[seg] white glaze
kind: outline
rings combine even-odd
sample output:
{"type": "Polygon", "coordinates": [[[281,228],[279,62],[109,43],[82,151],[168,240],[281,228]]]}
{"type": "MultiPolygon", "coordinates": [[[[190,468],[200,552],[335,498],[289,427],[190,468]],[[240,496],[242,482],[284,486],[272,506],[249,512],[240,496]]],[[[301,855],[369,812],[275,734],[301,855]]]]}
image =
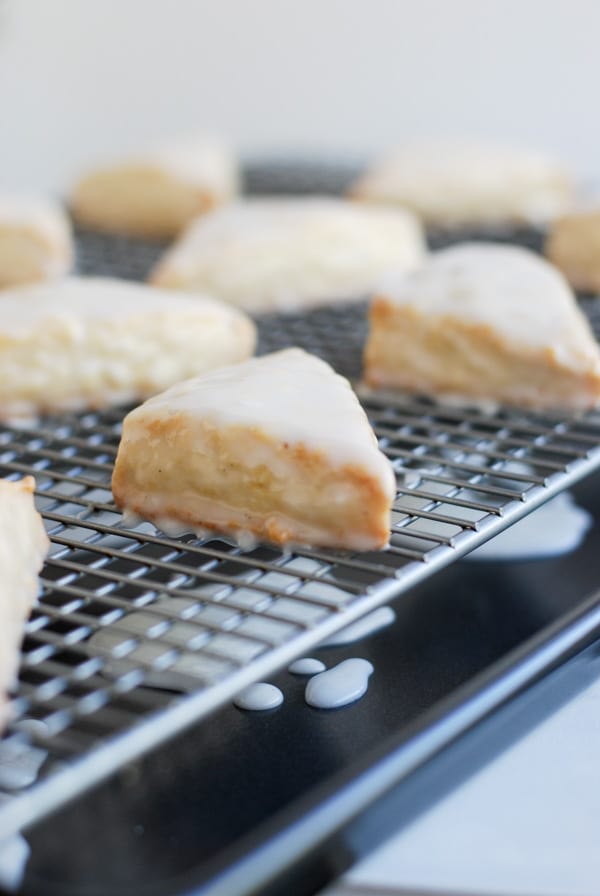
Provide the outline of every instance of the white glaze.
{"type": "Polygon", "coordinates": [[[7,194],[0,196],[0,228],[26,230],[38,235],[51,247],[53,246],[68,254],[68,259],[56,259],[48,258],[48,263],[59,263],[59,268],[62,274],[67,270],[66,262],[71,262],[71,230],[69,221],[61,206],[49,199],[38,197],[7,194]]]}
{"type": "Polygon", "coordinates": [[[237,696],[234,701],[235,706],[241,709],[251,711],[263,711],[273,709],[277,707],[283,703],[284,697],[280,689],[271,684],[262,682],[251,685],[237,696]]]}
{"type": "MultiPolygon", "coordinates": [[[[255,549],[258,543],[258,539],[252,531],[242,529],[229,533],[200,526],[191,527],[181,521],[162,516],[156,518],[152,524],[157,532],[165,535],[170,538],[178,538],[191,532],[199,539],[204,539],[216,538],[229,544],[233,547],[238,547],[243,551],[251,551],[255,549]]],[[[206,502],[210,507],[209,514],[215,523],[218,518],[218,502],[206,502]]],[[[128,526],[126,519],[137,519],[139,524],[143,518],[124,509],[123,516],[123,523],[128,526]]],[[[230,520],[233,512],[229,506],[220,505],[225,517],[230,520]]],[[[200,503],[196,501],[196,507],[200,503]]]]}
{"type": "Polygon", "coordinates": [[[355,185],[354,191],[360,198],[398,203],[413,210],[429,222],[443,225],[518,220],[542,222],[564,211],[573,202],[575,191],[573,181],[557,161],[539,152],[478,141],[447,139],[409,142],[393,154],[380,161],[355,185]]]}
{"type": "Polygon", "coordinates": [[[17,834],[0,842],[0,887],[7,892],[16,892],[21,885],[31,850],[25,838],[21,834],[17,834]]]}
{"type": "Polygon", "coordinates": [[[336,666],[311,678],[307,684],[305,692],[305,699],[308,704],[319,709],[335,709],[356,701],[362,697],[367,691],[369,678],[373,671],[373,664],[363,659],[354,658],[345,660],[336,666]]]}
{"type": "Polygon", "coordinates": [[[8,740],[0,742],[0,788],[12,791],[20,790],[31,785],[37,778],[39,772],[48,754],[46,750],[26,744],[8,740]]]}
{"type": "Polygon", "coordinates": [[[293,662],[288,668],[288,670],[291,674],[303,676],[311,676],[322,672],[326,670],[326,667],[324,663],[316,658],[307,657],[305,658],[301,658],[293,662]]]}
{"type": "Polygon", "coordinates": [[[124,509],[122,513],[122,525],[127,528],[134,529],[141,525],[150,525],[145,523],[142,517],[129,509],[124,509]]]}
{"type": "Polygon", "coordinates": [[[130,281],[106,277],[78,277],[72,276],[55,283],[31,285],[2,290],[0,297],[1,331],[22,338],[39,326],[52,327],[65,331],[74,340],[84,337],[86,321],[121,320],[125,324],[129,318],[156,313],[164,315],[166,325],[171,311],[205,312],[208,325],[217,319],[229,321],[240,318],[238,312],[208,296],[189,296],[178,291],[161,289],[130,281]]]}
{"type": "Polygon", "coordinates": [[[122,525],[128,528],[148,527],[148,531],[174,539],[192,533],[199,539],[203,540],[216,537],[233,547],[239,547],[243,550],[252,550],[256,545],[256,537],[250,532],[226,533],[218,532],[205,527],[193,527],[178,520],[162,516],[153,517],[153,522],[147,521],[136,513],[125,508],[122,513],[122,525]]]}
{"type": "Polygon", "coordinates": [[[36,485],[33,477],[28,476],[18,481],[0,480],[0,619],[0,725],[6,721],[7,711],[5,695],[15,682],[20,660],[20,647],[27,618],[39,591],[38,575],[49,548],[49,543],[41,516],[35,509],[33,492],[36,485]]]}
{"type": "Polygon", "coordinates": [[[395,611],[390,606],[385,606],[377,609],[329,637],[318,646],[324,648],[352,643],[361,640],[390,625],[395,621],[396,617],[395,611]]]}
{"type": "Polygon", "coordinates": [[[570,553],[579,547],[593,523],[593,519],[587,510],[578,506],[570,493],[561,493],[475,550],[465,558],[470,561],[509,561],[513,560],[538,559],[570,553]]]}
{"type": "Polygon", "coordinates": [[[235,534],[235,542],[242,551],[252,551],[257,547],[259,540],[254,533],[240,528],[235,534]]]}
{"type": "Polygon", "coordinates": [[[600,366],[600,352],[588,322],[576,304],[572,291],[561,273],[544,259],[521,247],[486,243],[463,243],[431,254],[428,261],[417,271],[389,275],[377,292],[399,306],[413,306],[421,314],[441,317],[448,316],[493,328],[500,338],[515,346],[551,350],[560,364],[578,371],[589,362],[600,366]]]}
{"type": "MultiPolygon", "coordinates": [[[[298,348],[290,348],[206,373],[202,376],[179,383],[147,401],[127,416],[127,427],[131,437],[135,438],[135,428],[161,417],[168,417],[181,412],[204,421],[210,421],[221,427],[236,426],[258,429],[290,446],[302,445],[321,453],[336,466],[353,465],[380,479],[383,490],[392,498],[395,494],[395,476],[390,463],[379,448],[364,411],[346,379],[335,373],[326,362],[298,348]]],[[[264,464],[270,467],[278,461],[269,443],[263,448],[256,441],[247,460],[249,467],[264,464]]]]}
{"type": "Polygon", "coordinates": [[[156,283],[187,289],[204,291],[251,311],[290,310],[322,303],[366,296],[386,270],[413,267],[424,258],[425,248],[420,225],[412,215],[404,211],[369,207],[331,197],[278,197],[265,199],[242,199],[200,217],[193,223],[160,263],[152,278],[156,283]]]}

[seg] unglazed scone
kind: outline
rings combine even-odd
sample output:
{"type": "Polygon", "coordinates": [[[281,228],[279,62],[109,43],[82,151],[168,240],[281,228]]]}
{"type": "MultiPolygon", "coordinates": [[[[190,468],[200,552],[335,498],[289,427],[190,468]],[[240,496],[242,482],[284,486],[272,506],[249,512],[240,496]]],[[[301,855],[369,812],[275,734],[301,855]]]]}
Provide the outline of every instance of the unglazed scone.
{"type": "Polygon", "coordinates": [[[209,529],[245,537],[251,535],[279,544],[304,544],[363,550],[382,548],[388,542],[391,503],[395,495],[395,479],[391,465],[379,449],[373,431],[349,383],[323,361],[294,347],[178,384],[132,411],[125,419],[112,482],[115,503],[126,512],[152,521],[164,531],[209,529]]]}
{"type": "Polygon", "coordinates": [[[534,253],[518,247],[481,243],[459,245],[434,253],[419,271],[388,278],[375,296],[370,311],[370,329],[365,354],[365,374],[367,382],[374,387],[397,387],[413,392],[439,396],[494,401],[539,409],[561,408],[577,410],[594,407],[600,398],[600,351],[591,330],[562,274],[534,253]]]}
{"type": "Polygon", "coordinates": [[[563,212],[572,204],[575,193],[574,181],[560,163],[541,153],[480,142],[462,141],[422,141],[407,145],[376,163],[352,186],[351,193],[355,198],[372,202],[399,205],[412,210],[428,225],[450,227],[463,225],[514,224],[537,224],[545,222],[563,212]]]}
{"type": "Polygon", "coordinates": [[[59,205],[47,199],[8,196],[0,196],[0,288],[29,283],[55,279],[63,276],[72,269],[74,252],[69,220],[59,205]]]}
{"type": "Polygon", "coordinates": [[[174,237],[195,217],[230,199],[238,191],[239,179],[237,162],[230,150],[219,141],[202,136],[173,141],[90,172],[77,183],[72,193],[70,203],[72,212],[78,223],[95,230],[155,239],[174,237]]]}
{"type": "Polygon", "coordinates": [[[193,223],[159,263],[152,276],[152,282],[158,285],[192,291],[206,291],[223,300],[253,312],[288,311],[364,297],[386,270],[393,268],[409,269],[421,263],[425,251],[421,227],[412,215],[403,211],[370,208],[336,198],[277,198],[240,200],[201,218],[193,223]]]}
{"type": "Polygon", "coordinates": [[[25,623],[38,593],[38,575],[48,550],[49,543],[40,514],[35,509],[33,495],[35,480],[30,476],[15,482],[0,479],[0,711],[0,721],[6,721],[6,694],[14,685],[19,665],[20,649],[25,623]]]}
{"type": "Polygon", "coordinates": [[[242,312],[206,297],[192,297],[122,280],[80,277],[66,279],[57,283],[0,291],[0,419],[33,418],[40,414],[102,407],[133,402],[154,394],[180,380],[216,367],[245,359],[253,353],[256,338],[254,324],[242,312]]]}
{"type": "Polygon", "coordinates": [[[563,273],[576,290],[588,292],[600,292],[600,205],[575,211],[561,217],[554,222],[549,232],[545,247],[546,255],[563,273]]]}

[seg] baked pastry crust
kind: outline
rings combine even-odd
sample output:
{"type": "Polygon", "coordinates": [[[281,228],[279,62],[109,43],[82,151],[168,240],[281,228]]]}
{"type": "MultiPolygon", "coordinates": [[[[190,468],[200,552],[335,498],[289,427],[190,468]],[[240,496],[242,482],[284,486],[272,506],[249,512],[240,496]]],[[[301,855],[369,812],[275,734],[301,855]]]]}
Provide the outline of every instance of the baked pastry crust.
{"type": "Polygon", "coordinates": [[[458,245],[431,255],[427,264],[418,271],[392,279],[379,290],[371,305],[369,334],[365,352],[365,378],[374,387],[392,387],[440,397],[494,401],[542,410],[556,408],[576,410],[594,407],[600,399],[600,349],[563,276],[547,262],[527,250],[516,247],[481,243],[458,245]]]}
{"type": "Polygon", "coordinates": [[[0,288],[63,277],[72,267],[74,254],[70,222],[60,206],[50,200],[2,196],[0,200],[0,288]]]}
{"type": "Polygon", "coordinates": [[[375,163],[350,189],[354,198],[371,202],[399,205],[411,210],[428,225],[446,227],[505,224],[541,224],[562,213],[573,203],[576,190],[572,177],[558,162],[542,154],[526,150],[470,141],[422,141],[407,145],[375,163]]]}
{"type": "Polygon", "coordinates": [[[29,476],[17,481],[0,480],[0,585],[0,721],[6,721],[6,694],[13,687],[17,674],[20,656],[19,650],[23,635],[24,626],[38,593],[38,575],[48,550],[49,543],[40,514],[35,510],[33,495],[35,484],[33,477],[29,476]]]}
{"type": "Polygon", "coordinates": [[[586,292],[600,292],[600,207],[593,207],[572,212],[557,219],[552,225],[548,235],[545,247],[545,254],[563,273],[574,289],[586,292]]]}
{"type": "Polygon", "coordinates": [[[69,278],[57,283],[0,292],[0,419],[32,418],[40,414],[104,407],[132,402],[156,393],[178,381],[221,365],[246,359],[253,353],[256,337],[255,326],[243,313],[206,297],[192,297],[122,280],[98,278],[69,278]]]}
{"type": "Polygon", "coordinates": [[[391,503],[395,496],[395,478],[390,463],[380,451],[365,414],[349,384],[321,360],[295,347],[268,355],[179,384],[135,409],[125,419],[112,482],[115,503],[126,512],[148,519],[167,532],[209,529],[236,535],[243,541],[249,534],[278,544],[307,544],[362,550],[385,547],[389,537],[391,503]]]}
{"type": "Polygon", "coordinates": [[[96,169],[85,176],[74,186],[70,202],[72,213],[79,224],[95,230],[152,239],[165,239],[177,235],[193,218],[228,200],[239,191],[239,176],[237,162],[229,149],[219,141],[204,137],[193,137],[169,142],[130,158],[96,169]]]}
{"type": "Polygon", "coordinates": [[[205,291],[251,312],[290,311],[362,297],[368,294],[384,273],[391,268],[410,269],[422,261],[426,250],[421,227],[413,216],[400,210],[372,208],[334,198],[315,197],[301,198],[278,198],[240,200],[201,218],[192,224],[159,263],[151,278],[156,285],[193,291],[205,291]]]}

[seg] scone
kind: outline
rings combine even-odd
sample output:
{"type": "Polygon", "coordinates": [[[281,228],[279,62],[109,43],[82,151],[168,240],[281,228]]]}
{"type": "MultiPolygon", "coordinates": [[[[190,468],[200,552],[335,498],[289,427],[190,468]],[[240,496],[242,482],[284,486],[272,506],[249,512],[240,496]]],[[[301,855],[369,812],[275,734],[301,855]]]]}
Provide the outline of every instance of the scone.
{"type": "Polygon", "coordinates": [[[391,502],[395,495],[395,478],[390,463],[380,451],[367,418],[349,384],[322,360],[293,347],[181,383],[141,405],[125,418],[112,483],[115,503],[126,512],[152,521],[166,532],[210,529],[239,536],[244,544],[249,535],[280,544],[290,543],[364,550],[384,548],[389,536],[391,502]]]}
{"type": "Polygon", "coordinates": [[[194,217],[230,199],[238,190],[239,177],[237,163],[230,150],[218,141],[200,136],[167,143],[93,171],[79,181],[73,190],[70,202],[72,212],[78,223],[95,230],[152,239],[165,239],[175,236],[194,217]]]}
{"type": "Polygon", "coordinates": [[[392,277],[381,286],[371,305],[369,334],[365,354],[365,375],[368,383],[377,387],[397,387],[421,394],[494,401],[539,409],[584,409],[594,407],[600,398],[600,351],[590,327],[563,276],[547,262],[526,249],[495,244],[477,243],[459,245],[432,254],[421,270],[392,277]]]}
{"type": "Polygon", "coordinates": [[[413,216],[402,211],[368,208],[339,199],[309,197],[240,200],[201,218],[191,226],[160,262],[151,279],[156,285],[193,291],[206,291],[221,299],[251,312],[290,311],[362,297],[368,293],[385,271],[393,267],[407,269],[418,265],[424,256],[424,242],[420,226],[413,216]]]}
{"type": "Polygon", "coordinates": [[[34,505],[33,496],[35,485],[34,479],[29,476],[17,482],[0,480],[0,706],[0,721],[4,721],[6,716],[6,694],[13,687],[17,674],[24,626],[38,592],[38,576],[48,549],[49,543],[42,520],[34,505]]]}
{"type": "Polygon", "coordinates": [[[50,200],[2,196],[0,200],[0,288],[63,277],[73,266],[73,245],[69,220],[61,208],[50,200]]]}
{"type": "Polygon", "coordinates": [[[559,218],[550,229],[545,248],[546,255],[563,273],[576,290],[588,292],[600,292],[600,206],[572,212],[559,218]]]}
{"type": "Polygon", "coordinates": [[[126,281],[97,278],[69,278],[58,283],[0,291],[0,419],[32,418],[40,414],[102,407],[132,402],[156,393],[178,381],[220,365],[246,359],[252,354],[255,344],[255,326],[243,313],[205,297],[192,297],[126,281]]]}
{"type": "Polygon", "coordinates": [[[407,145],[388,157],[377,162],[352,187],[351,194],[358,199],[379,203],[396,204],[412,210],[428,225],[446,227],[503,224],[537,224],[545,222],[563,212],[572,204],[575,191],[573,180],[558,162],[540,153],[478,142],[424,141],[407,145]]]}

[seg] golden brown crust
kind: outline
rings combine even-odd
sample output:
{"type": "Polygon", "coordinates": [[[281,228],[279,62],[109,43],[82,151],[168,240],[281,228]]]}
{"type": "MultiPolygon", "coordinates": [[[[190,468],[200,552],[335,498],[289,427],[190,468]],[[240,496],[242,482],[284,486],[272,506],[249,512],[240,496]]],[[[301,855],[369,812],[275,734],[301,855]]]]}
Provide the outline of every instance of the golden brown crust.
{"type": "Polygon", "coordinates": [[[178,270],[174,269],[173,265],[169,264],[168,251],[158,262],[151,271],[147,281],[150,285],[161,288],[170,289],[181,289],[185,288],[185,282],[183,282],[178,270]]]}
{"type": "Polygon", "coordinates": [[[600,210],[590,210],[563,216],[554,223],[547,238],[544,250],[547,258],[560,269],[574,288],[579,291],[592,292],[600,292],[600,210]]]}
{"type": "Polygon", "coordinates": [[[159,209],[148,208],[143,211],[137,211],[133,208],[120,208],[118,212],[111,214],[97,204],[93,197],[88,198],[84,189],[76,190],[71,199],[70,210],[74,218],[80,226],[97,232],[134,237],[151,241],[163,242],[178,235],[192,219],[215,208],[221,201],[217,196],[209,193],[204,189],[188,188],[188,209],[184,214],[167,216],[159,209]]]}
{"type": "Polygon", "coordinates": [[[389,537],[389,499],[376,479],[355,466],[332,467],[323,454],[302,444],[278,445],[263,430],[232,426],[222,430],[202,421],[198,427],[190,426],[185,413],[151,421],[146,427],[147,441],[137,444],[130,440],[125,426],[114,470],[112,488],[116,505],[146,518],[161,517],[182,522],[194,529],[204,528],[235,533],[242,531],[281,545],[304,541],[297,533],[311,527],[327,531],[328,546],[348,547],[348,532],[357,532],[374,549],[385,547],[389,537]],[[232,515],[217,525],[201,514],[183,506],[181,498],[183,494],[220,503],[225,510],[230,504],[232,515]],[[273,454],[273,464],[247,465],[243,459],[246,449],[249,453],[260,443],[264,455],[273,454]],[[149,492],[154,488],[161,492],[161,514],[149,512],[149,492]],[[322,496],[337,490],[346,496],[346,502],[340,506],[322,496]],[[279,459],[285,462],[286,477],[276,470],[279,459]]]}
{"type": "Polygon", "coordinates": [[[537,409],[583,409],[595,407],[600,400],[600,369],[591,363],[582,364],[579,371],[564,364],[557,350],[550,345],[536,350],[507,344],[491,326],[464,321],[447,315],[432,316],[421,314],[415,306],[398,306],[381,295],[373,300],[370,311],[370,328],[364,356],[365,378],[370,386],[400,388],[410,392],[484,400],[491,400],[537,409]]]}

